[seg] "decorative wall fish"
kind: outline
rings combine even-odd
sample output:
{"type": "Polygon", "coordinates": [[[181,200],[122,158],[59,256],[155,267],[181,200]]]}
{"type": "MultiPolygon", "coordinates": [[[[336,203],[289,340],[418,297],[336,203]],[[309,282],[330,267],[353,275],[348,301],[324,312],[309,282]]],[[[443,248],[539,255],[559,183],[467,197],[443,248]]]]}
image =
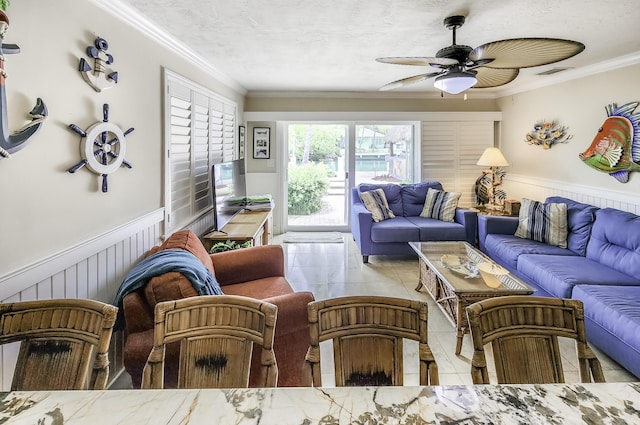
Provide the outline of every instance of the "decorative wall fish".
{"type": "Polygon", "coordinates": [[[579,154],[579,158],[587,165],[599,171],[607,173],[622,183],[628,182],[630,171],[640,171],[640,113],[633,113],[640,102],[632,102],[618,107],[616,103],[606,106],[607,118],[602,125],[590,146],[585,152],[579,154]]]}

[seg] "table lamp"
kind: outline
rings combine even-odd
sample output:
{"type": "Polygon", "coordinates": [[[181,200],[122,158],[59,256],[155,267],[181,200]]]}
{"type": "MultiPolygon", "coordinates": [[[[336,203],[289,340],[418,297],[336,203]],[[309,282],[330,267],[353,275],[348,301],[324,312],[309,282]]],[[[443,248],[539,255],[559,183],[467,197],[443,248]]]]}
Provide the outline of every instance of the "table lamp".
{"type": "Polygon", "coordinates": [[[485,148],[485,150],[476,165],[491,167],[483,172],[482,176],[477,179],[475,187],[476,197],[478,205],[486,205],[486,208],[492,210],[501,210],[503,207],[501,203],[506,197],[505,192],[500,188],[503,178],[506,173],[498,167],[510,166],[507,161],[499,149],[494,147],[485,148]]]}

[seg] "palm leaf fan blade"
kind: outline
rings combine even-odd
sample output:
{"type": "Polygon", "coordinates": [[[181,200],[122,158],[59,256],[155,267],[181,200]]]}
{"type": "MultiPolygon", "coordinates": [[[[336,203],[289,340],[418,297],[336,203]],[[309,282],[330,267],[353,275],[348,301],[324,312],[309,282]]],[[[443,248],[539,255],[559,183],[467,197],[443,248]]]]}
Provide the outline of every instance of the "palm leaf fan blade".
{"type": "Polygon", "coordinates": [[[457,60],[448,58],[426,57],[385,57],[381,58],[377,58],[376,61],[383,63],[401,65],[424,66],[434,66],[438,67],[445,66],[449,66],[457,64],[459,62],[457,60]]]}
{"type": "Polygon", "coordinates": [[[415,76],[405,78],[392,82],[381,87],[380,91],[390,90],[402,87],[423,81],[427,79],[441,74],[441,72],[435,72],[435,73],[415,75],[415,76]]]}
{"type": "Polygon", "coordinates": [[[477,82],[472,88],[486,88],[497,87],[508,83],[512,81],[519,75],[519,69],[496,69],[485,67],[480,67],[476,69],[477,73],[476,76],[477,82]]]}
{"type": "Polygon", "coordinates": [[[559,39],[545,38],[520,38],[492,42],[479,46],[470,53],[469,58],[472,62],[483,59],[494,59],[489,63],[484,66],[491,68],[525,68],[544,65],[554,63],[572,57],[583,51],[585,47],[584,44],[575,41],[559,39]]]}

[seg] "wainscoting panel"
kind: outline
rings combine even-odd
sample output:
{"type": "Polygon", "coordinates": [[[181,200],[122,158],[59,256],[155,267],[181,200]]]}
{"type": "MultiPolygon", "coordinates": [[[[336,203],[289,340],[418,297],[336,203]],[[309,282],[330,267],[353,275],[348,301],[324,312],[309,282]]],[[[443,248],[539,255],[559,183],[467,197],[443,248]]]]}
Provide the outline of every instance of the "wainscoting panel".
{"type": "Polygon", "coordinates": [[[534,177],[508,174],[504,180],[504,185],[508,199],[516,199],[527,198],[535,200],[542,201],[550,196],[562,196],[576,201],[593,205],[603,208],[607,207],[619,209],[640,215],[640,195],[621,191],[605,190],[601,188],[594,188],[587,186],[556,181],[534,177]]]}
{"type": "MultiPolygon", "coordinates": [[[[3,303],[58,298],[82,298],[93,299],[108,303],[113,302],[116,293],[126,274],[143,256],[152,247],[162,242],[161,223],[164,217],[164,211],[160,209],[133,221],[29,266],[0,277],[0,299],[3,303]]],[[[11,344],[0,348],[0,380],[2,387],[0,391],[9,391],[18,352],[18,344],[11,344]]],[[[115,332],[112,340],[109,353],[110,363],[109,385],[123,370],[122,360],[123,340],[123,332],[115,332]]]]}

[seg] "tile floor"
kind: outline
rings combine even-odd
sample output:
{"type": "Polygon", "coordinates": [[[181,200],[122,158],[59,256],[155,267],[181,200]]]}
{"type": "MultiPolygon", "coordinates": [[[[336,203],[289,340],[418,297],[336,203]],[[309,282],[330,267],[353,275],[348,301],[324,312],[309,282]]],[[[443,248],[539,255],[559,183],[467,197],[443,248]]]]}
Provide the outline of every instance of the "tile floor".
{"type": "MultiPolygon", "coordinates": [[[[371,256],[368,264],[364,264],[350,233],[343,233],[344,243],[282,243],[283,235],[275,236],[273,243],[283,245],[285,256],[287,279],[296,291],[311,291],[317,300],[348,295],[370,295],[391,296],[426,301],[429,306],[429,343],[439,368],[440,383],[444,385],[472,384],[470,373],[471,343],[469,335],[465,336],[460,356],[455,356],[456,333],[450,321],[438,308],[427,293],[414,291],[418,281],[418,257],[371,256]]],[[[417,342],[410,341],[405,344],[405,385],[415,385],[419,384],[418,375],[417,342]]],[[[639,380],[601,352],[595,350],[602,364],[606,380],[610,382],[639,380]]],[[[330,343],[322,343],[321,348],[321,366],[323,373],[323,386],[334,386],[333,367],[330,343]]],[[[564,366],[566,382],[580,382],[576,362],[567,360],[564,366]]],[[[125,372],[112,388],[130,388],[128,377],[125,372]]],[[[560,346],[569,356],[576,350],[570,340],[560,346]]]]}

